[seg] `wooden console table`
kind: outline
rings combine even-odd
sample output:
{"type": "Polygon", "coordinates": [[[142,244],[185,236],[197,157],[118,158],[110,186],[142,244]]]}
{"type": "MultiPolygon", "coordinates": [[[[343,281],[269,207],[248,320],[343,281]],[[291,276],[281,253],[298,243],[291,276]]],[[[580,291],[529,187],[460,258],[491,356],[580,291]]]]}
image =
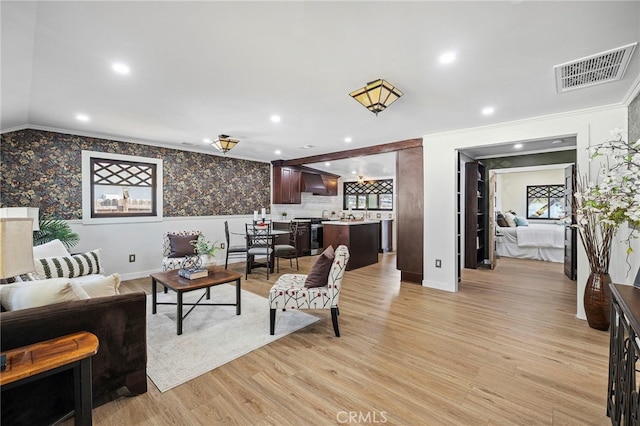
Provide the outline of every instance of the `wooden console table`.
{"type": "Polygon", "coordinates": [[[6,370],[0,373],[0,392],[72,368],[74,372],[75,425],[92,425],[92,380],[91,357],[97,353],[99,343],[97,338],[94,334],[87,332],[81,332],[6,351],[6,370]]]}
{"type": "Polygon", "coordinates": [[[640,332],[640,289],[628,285],[610,284],[611,294],[610,349],[607,406],[607,414],[610,418],[612,425],[640,425],[640,406],[638,374],[638,356],[640,356],[639,340],[640,332]]]}

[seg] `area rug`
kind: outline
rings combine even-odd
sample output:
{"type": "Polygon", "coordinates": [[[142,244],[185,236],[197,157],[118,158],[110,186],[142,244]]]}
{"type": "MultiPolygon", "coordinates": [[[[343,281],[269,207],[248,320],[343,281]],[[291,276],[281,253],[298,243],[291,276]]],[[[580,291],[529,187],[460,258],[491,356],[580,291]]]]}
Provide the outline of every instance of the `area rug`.
{"type": "MultiPolygon", "coordinates": [[[[201,375],[301,328],[316,322],[319,318],[299,311],[289,310],[278,313],[274,336],[269,335],[269,307],[267,299],[243,290],[241,294],[241,315],[236,315],[236,306],[197,306],[183,322],[183,335],[176,335],[176,307],[171,305],[158,305],[156,314],[151,314],[151,295],[147,295],[147,374],[160,391],[164,392],[201,375]]],[[[225,284],[211,288],[211,303],[235,303],[235,287],[225,284]]],[[[205,292],[198,290],[184,294],[184,302],[194,302],[205,292]]],[[[166,294],[158,292],[158,301],[176,302],[176,294],[170,291],[166,294]]],[[[191,308],[185,305],[184,312],[191,308]]]]}

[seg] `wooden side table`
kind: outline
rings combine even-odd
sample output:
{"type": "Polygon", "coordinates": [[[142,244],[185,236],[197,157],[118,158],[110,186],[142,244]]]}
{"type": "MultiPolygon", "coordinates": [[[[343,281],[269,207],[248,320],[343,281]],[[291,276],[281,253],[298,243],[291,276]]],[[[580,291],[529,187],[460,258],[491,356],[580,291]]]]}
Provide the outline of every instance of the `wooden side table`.
{"type": "Polygon", "coordinates": [[[0,373],[0,391],[4,391],[16,386],[40,379],[65,370],[73,369],[74,375],[75,425],[92,425],[92,380],[91,357],[97,353],[99,344],[98,339],[94,334],[87,332],[80,332],[65,336],[10,350],[3,353],[6,357],[6,370],[0,373]]]}

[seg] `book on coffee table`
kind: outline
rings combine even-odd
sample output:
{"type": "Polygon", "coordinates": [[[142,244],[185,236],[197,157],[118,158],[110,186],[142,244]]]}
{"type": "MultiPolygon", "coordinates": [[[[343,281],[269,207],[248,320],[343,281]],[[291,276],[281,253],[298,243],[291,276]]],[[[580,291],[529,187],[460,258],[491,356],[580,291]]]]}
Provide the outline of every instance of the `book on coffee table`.
{"type": "Polygon", "coordinates": [[[178,272],[179,276],[189,279],[193,280],[194,279],[203,278],[208,276],[208,270],[206,269],[194,269],[190,270],[180,269],[178,272]]]}

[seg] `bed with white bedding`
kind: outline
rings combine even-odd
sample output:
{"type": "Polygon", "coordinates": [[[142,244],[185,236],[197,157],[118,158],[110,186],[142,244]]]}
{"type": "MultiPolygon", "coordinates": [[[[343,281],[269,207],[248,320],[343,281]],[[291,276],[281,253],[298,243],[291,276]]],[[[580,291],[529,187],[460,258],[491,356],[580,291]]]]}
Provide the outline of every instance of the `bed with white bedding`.
{"type": "Polygon", "coordinates": [[[498,256],[549,261],[562,263],[564,260],[564,225],[548,224],[530,224],[528,226],[506,227],[497,227],[496,236],[496,253],[498,256]]]}

